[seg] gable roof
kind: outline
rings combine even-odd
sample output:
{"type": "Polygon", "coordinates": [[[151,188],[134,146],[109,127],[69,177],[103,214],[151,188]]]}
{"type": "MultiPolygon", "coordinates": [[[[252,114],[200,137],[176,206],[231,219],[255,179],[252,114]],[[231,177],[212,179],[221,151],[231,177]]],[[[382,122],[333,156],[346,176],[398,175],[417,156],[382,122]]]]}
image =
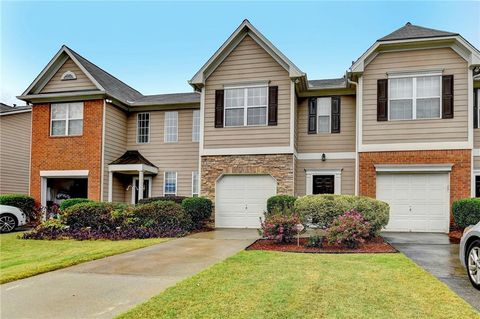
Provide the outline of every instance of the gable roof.
{"type": "Polygon", "coordinates": [[[458,33],[454,33],[440,30],[433,29],[411,24],[412,23],[408,22],[404,26],[381,38],[377,40],[380,41],[403,40],[409,39],[428,38],[438,37],[455,36],[459,35],[458,33]]]}
{"type": "Polygon", "coordinates": [[[293,78],[306,76],[305,74],[279,50],[246,19],[245,19],[226,41],[222,45],[204,65],[200,69],[192,78],[189,82],[195,89],[199,89],[208,77],[233,50],[241,41],[244,37],[248,35],[268,53],[284,68],[289,72],[289,76],[293,78]]]}

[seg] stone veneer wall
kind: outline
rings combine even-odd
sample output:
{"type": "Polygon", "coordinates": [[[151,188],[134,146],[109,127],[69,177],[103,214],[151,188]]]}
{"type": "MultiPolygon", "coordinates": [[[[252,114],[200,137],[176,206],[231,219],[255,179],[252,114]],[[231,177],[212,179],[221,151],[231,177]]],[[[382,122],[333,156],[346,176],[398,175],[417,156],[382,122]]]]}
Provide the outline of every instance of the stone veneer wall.
{"type": "Polygon", "coordinates": [[[209,198],[215,202],[215,187],[217,179],[223,174],[269,174],[277,180],[277,194],[294,194],[294,161],[293,154],[275,154],[273,155],[243,155],[213,156],[202,156],[201,161],[201,195],[209,198]]]}

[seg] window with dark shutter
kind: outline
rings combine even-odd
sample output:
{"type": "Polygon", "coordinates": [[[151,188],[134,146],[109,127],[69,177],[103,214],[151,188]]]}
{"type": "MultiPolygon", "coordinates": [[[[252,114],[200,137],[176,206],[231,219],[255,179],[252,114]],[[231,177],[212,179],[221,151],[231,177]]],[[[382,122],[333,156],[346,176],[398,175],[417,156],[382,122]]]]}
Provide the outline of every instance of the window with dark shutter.
{"type": "Polygon", "coordinates": [[[317,104],[317,99],[315,98],[309,98],[308,103],[308,134],[316,134],[317,132],[317,107],[316,102],[317,104]]]}
{"type": "Polygon", "coordinates": [[[337,97],[332,97],[331,102],[331,133],[340,133],[340,124],[341,106],[340,97],[336,96],[337,97]]]}
{"type": "Polygon", "coordinates": [[[278,86],[270,86],[269,88],[268,103],[268,125],[271,126],[276,126],[277,124],[278,112],[278,86]]]}
{"type": "Polygon", "coordinates": [[[453,100],[454,94],[453,90],[454,88],[454,76],[452,75],[445,75],[443,76],[442,77],[442,118],[445,119],[453,118],[454,116],[454,98],[453,100]]]}
{"type": "Polygon", "coordinates": [[[388,79],[380,79],[378,80],[377,81],[377,121],[388,121],[388,79]]]}
{"type": "Polygon", "coordinates": [[[474,121],[474,128],[478,128],[479,127],[478,122],[478,117],[479,99],[479,93],[480,89],[475,89],[474,92],[474,117],[473,115],[474,121]]]}
{"type": "Polygon", "coordinates": [[[223,127],[224,109],[224,90],[216,90],[215,93],[215,128],[221,128],[223,127]]]}

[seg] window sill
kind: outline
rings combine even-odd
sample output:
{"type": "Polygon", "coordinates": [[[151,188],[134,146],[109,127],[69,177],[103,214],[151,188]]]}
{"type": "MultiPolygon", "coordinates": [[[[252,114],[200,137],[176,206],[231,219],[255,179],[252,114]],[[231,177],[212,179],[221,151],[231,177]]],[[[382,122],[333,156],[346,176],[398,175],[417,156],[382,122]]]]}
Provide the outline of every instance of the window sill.
{"type": "Polygon", "coordinates": [[[78,137],[82,137],[85,135],[81,134],[79,135],[49,135],[50,138],[65,138],[78,137]]]}

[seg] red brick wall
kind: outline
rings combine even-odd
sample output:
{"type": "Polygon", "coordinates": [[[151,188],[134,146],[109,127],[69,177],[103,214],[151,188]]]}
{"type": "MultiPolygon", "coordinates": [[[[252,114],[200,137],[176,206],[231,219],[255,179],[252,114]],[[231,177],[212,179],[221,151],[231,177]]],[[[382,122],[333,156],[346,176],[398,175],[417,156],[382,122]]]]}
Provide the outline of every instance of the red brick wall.
{"type": "Polygon", "coordinates": [[[33,197],[40,202],[41,192],[41,187],[40,170],[89,170],[88,183],[88,197],[95,200],[100,200],[101,170],[103,100],[84,101],[84,111],[83,136],[61,137],[50,137],[50,104],[37,104],[32,107],[32,142],[30,192],[33,197]]]}
{"type": "Polygon", "coordinates": [[[376,177],[375,164],[453,164],[452,170],[450,176],[450,202],[471,196],[471,150],[437,150],[435,151],[408,151],[386,152],[367,152],[359,154],[359,190],[361,195],[376,198],[376,177]]]}

